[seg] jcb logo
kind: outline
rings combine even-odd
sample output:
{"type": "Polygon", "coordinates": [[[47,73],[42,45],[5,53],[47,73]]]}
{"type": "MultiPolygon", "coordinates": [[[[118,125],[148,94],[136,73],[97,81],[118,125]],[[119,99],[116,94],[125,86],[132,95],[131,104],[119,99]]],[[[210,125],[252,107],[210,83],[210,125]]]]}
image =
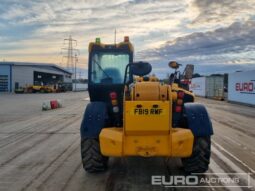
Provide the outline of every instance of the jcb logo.
{"type": "Polygon", "coordinates": [[[163,109],[156,108],[148,109],[137,108],[135,109],[134,110],[134,114],[137,115],[159,115],[163,114],[163,109]]]}

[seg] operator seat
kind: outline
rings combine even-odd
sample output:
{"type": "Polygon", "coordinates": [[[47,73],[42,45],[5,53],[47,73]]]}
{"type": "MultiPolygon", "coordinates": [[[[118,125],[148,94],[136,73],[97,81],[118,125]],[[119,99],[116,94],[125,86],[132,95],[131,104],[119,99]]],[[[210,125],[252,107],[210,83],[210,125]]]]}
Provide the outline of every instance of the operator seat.
{"type": "Polygon", "coordinates": [[[112,78],[112,82],[116,84],[122,84],[123,82],[123,80],[120,73],[118,69],[114,68],[107,68],[104,70],[107,75],[108,75],[112,78]]]}

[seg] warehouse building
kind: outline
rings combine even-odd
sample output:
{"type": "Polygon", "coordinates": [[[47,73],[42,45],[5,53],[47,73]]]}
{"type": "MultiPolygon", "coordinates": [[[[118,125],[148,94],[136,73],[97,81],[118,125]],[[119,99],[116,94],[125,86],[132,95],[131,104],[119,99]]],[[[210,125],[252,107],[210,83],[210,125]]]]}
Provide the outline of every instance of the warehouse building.
{"type": "Polygon", "coordinates": [[[56,65],[52,64],[36,63],[14,62],[0,62],[0,92],[14,92],[14,90],[19,88],[21,87],[25,87],[31,85],[53,85],[59,83],[72,83],[72,73],[56,65]]]}

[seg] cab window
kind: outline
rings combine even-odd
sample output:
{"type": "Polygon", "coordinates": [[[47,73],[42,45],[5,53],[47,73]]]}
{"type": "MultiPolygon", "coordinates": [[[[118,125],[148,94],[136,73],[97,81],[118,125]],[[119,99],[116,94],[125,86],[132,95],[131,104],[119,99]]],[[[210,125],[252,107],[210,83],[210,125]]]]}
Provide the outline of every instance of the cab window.
{"type": "Polygon", "coordinates": [[[122,84],[124,80],[125,70],[126,67],[129,62],[129,55],[124,53],[97,53],[92,56],[92,82],[95,83],[101,83],[122,84]]]}

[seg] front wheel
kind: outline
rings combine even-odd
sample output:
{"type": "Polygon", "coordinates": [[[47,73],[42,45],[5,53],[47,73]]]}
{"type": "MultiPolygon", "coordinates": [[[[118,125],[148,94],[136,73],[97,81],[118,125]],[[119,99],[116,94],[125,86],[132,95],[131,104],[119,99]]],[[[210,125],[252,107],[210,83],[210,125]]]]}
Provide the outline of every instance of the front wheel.
{"type": "Polygon", "coordinates": [[[203,173],[207,171],[209,166],[211,153],[211,138],[210,136],[208,137],[195,137],[194,140],[192,155],[190,157],[186,158],[182,158],[182,162],[184,169],[187,173],[203,173]]]}
{"type": "Polygon", "coordinates": [[[90,138],[86,139],[81,140],[81,154],[83,167],[85,170],[86,171],[92,173],[97,172],[101,172],[106,170],[107,168],[108,157],[106,157],[101,154],[100,147],[98,140],[90,138]]]}

